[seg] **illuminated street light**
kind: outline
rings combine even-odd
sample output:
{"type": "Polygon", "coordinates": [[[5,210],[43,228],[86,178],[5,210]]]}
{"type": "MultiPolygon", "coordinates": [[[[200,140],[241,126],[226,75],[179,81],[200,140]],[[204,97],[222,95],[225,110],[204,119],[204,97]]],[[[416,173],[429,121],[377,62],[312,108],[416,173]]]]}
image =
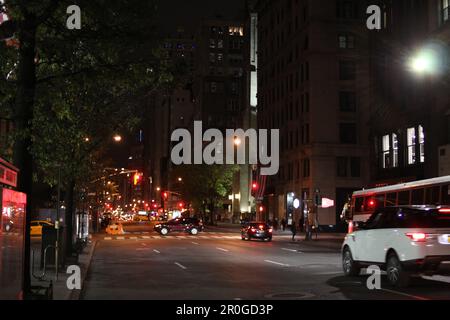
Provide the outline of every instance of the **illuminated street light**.
{"type": "Polygon", "coordinates": [[[122,137],[119,135],[115,135],[113,138],[115,142],[121,142],[122,141],[122,137]]]}
{"type": "Polygon", "coordinates": [[[409,60],[408,65],[409,69],[413,72],[418,75],[437,75],[444,72],[446,68],[444,59],[448,54],[445,48],[441,44],[437,43],[427,45],[421,49],[409,60]]]}
{"type": "Polygon", "coordinates": [[[178,179],[179,182],[182,182],[183,180],[180,176],[178,179]]]}
{"type": "Polygon", "coordinates": [[[160,189],[162,188],[158,187],[156,189],[158,192],[162,190],[160,189]]]}
{"type": "Polygon", "coordinates": [[[236,146],[240,146],[241,144],[241,139],[240,139],[237,137],[234,138],[234,143],[236,146]]]}

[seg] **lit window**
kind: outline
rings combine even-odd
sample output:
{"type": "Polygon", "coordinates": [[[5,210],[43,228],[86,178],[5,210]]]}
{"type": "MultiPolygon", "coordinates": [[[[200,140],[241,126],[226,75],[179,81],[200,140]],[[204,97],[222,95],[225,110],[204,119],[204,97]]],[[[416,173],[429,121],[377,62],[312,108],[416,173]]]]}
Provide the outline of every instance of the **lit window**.
{"type": "Polygon", "coordinates": [[[215,63],[216,59],[215,54],[214,53],[210,53],[209,55],[209,59],[211,63],[215,63]]]}
{"type": "Polygon", "coordinates": [[[423,126],[419,126],[419,141],[420,159],[420,163],[424,163],[425,161],[425,137],[424,130],[423,126]]]}
{"type": "Polygon", "coordinates": [[[441,14],[442,22],[447,22],[449,20],[450,0],[441,0],[441,7],[442,5],[441,14]]]}
{"type": "Polygon", "coordinates": [[[340,35],[338,39],[339,41],[339,48],[344,49],[353,49],[355,44],[354,43],[354,37],[349,35],[340,35]]]}
{"type": "Polygon", "coordinates": [[[221,53],[217,54],[217,61],[221,62],[222,60],[223,62],[223,55],[224,54],[221,53]]]}
{"type": "Polygon", "coordinates": [[[229,29],[229,35],[234,36],[232,35],[243,36],[244,34],[243,27],[238,27],[230,26],[229,29]]]}
{"type": "Polygon", "coordinates": [[[224,47],[224,41],[220,39],[219,41],[218,39],[218,43],[217,46],[220,50],[221,49],[224,47]]]}
{"type": "Polygon", "coordinates": [[[214,39],[210,39],[210,48],[216,48],[216,41],[214,39]]]}
{"type": "Polygon", "coordinates": [[[408,158],[408,163],[409,165],[417,163],[416,162],[416,129],[414,128],[408,128],[407,131],[407,138],[408,158]]]}
{"type": "Polygon", "coordinates": [[[383,137],[382,145],[383,157],[383,168],[390,168],[391,166],[390,147],[390,135],[386,135],[384,136],[383,137]]]}
{"type": "Polygon", "coordinates": [[[392,140],[393,158],[393,164],[392,162],[393,167],[398,167],[399,165],[399,150],[398,137],[396,134],[392,134],[392,140]]]}

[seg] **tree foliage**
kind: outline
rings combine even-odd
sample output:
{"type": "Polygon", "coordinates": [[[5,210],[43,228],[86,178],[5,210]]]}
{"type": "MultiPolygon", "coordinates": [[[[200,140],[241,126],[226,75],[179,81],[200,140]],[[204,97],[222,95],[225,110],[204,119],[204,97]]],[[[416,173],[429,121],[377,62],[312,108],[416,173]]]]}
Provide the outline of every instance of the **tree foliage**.
{"type": "MultiPolygon", "coordinates": [[[[82,30],[70,30],[66,28],[66,8],[74,2],[49,0],[31,1],[8,0],[7,4],[10,17],[20,26],[29,19],[36,22],[36,87],[32,120],[28,131],[15,132],[15,139],[20,139],[27,135],[32,139],[31,151],[38,169],[35,176],[50,184],[56,183],[56,167],[62,167],[64,181],[73,177],[79,182],[84,181],[101,158],[104,147],[109,144],[114,133],[132,130],[139,122],[145,97],[158,88],[169,85],[173,79],[164,53],[159,50],[153,19],[156,8],[153,1],[130,0],[102,1],[81,0],[76,2],[82,13],[82,30]]],[[[11,116],[15,101],[18,61],[18,53],[15,47],[6,47],[4,43],[0,46],[0,108],[6,117],[11,116]]]]}
{"type": "Polygon", "coordinates": [[[222,205],[223,202],[231,192],[234,173],[239,169],[235,166],[231,165],[183,165],[174,168],[173,177],[183,177],[183,182],[181,185],[181,192],[184,199],[192,204],[195,210],[205,213],[208,209],[211,220],[213,222],[215,210],[222,205]]]}

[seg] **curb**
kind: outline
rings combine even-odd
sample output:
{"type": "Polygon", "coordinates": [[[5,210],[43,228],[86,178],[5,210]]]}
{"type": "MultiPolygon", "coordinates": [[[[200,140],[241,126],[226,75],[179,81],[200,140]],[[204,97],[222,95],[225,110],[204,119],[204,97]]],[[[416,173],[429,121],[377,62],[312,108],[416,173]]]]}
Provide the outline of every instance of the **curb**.
{"type": "Polygon", "coordinates": [[[88,262],[85,269],[83,274],[82,275],[81,286],[81,290],[72,290],[71,294],[70,295],[69,300],[80,300],[81,292],[83,291],[84,287],[85,280],[87,276],[89,270],[93,255],[95,251],[98,240],[94,240],[92,246],[92,248],[89,254],[88,258],[88,262]]]}

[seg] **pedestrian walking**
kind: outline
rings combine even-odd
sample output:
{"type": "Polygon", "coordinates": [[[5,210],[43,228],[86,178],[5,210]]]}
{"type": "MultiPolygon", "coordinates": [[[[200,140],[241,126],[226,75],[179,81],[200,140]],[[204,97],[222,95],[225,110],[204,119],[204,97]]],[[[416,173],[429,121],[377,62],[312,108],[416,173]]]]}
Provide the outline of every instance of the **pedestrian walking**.
{"type": "Polygon", "coordinates": [[[296,224],[294,221],[291,226],[292,237],[292,241],[295,241],[295,237],[297,233],[297,229],[296,224]]]}
{"type": "Polygon", "coordinates": [[[273,226],[276,232],[277,230],[278,232],[279,223],[278,222],[278,218],[275,218],[274,221],[274,225],[273,226]]]}
{"type": "Polygon", "coordinates": [[[282,231],[285,231],[286,225],[286,220],[283,218],[281,221],[282,231]]]}

